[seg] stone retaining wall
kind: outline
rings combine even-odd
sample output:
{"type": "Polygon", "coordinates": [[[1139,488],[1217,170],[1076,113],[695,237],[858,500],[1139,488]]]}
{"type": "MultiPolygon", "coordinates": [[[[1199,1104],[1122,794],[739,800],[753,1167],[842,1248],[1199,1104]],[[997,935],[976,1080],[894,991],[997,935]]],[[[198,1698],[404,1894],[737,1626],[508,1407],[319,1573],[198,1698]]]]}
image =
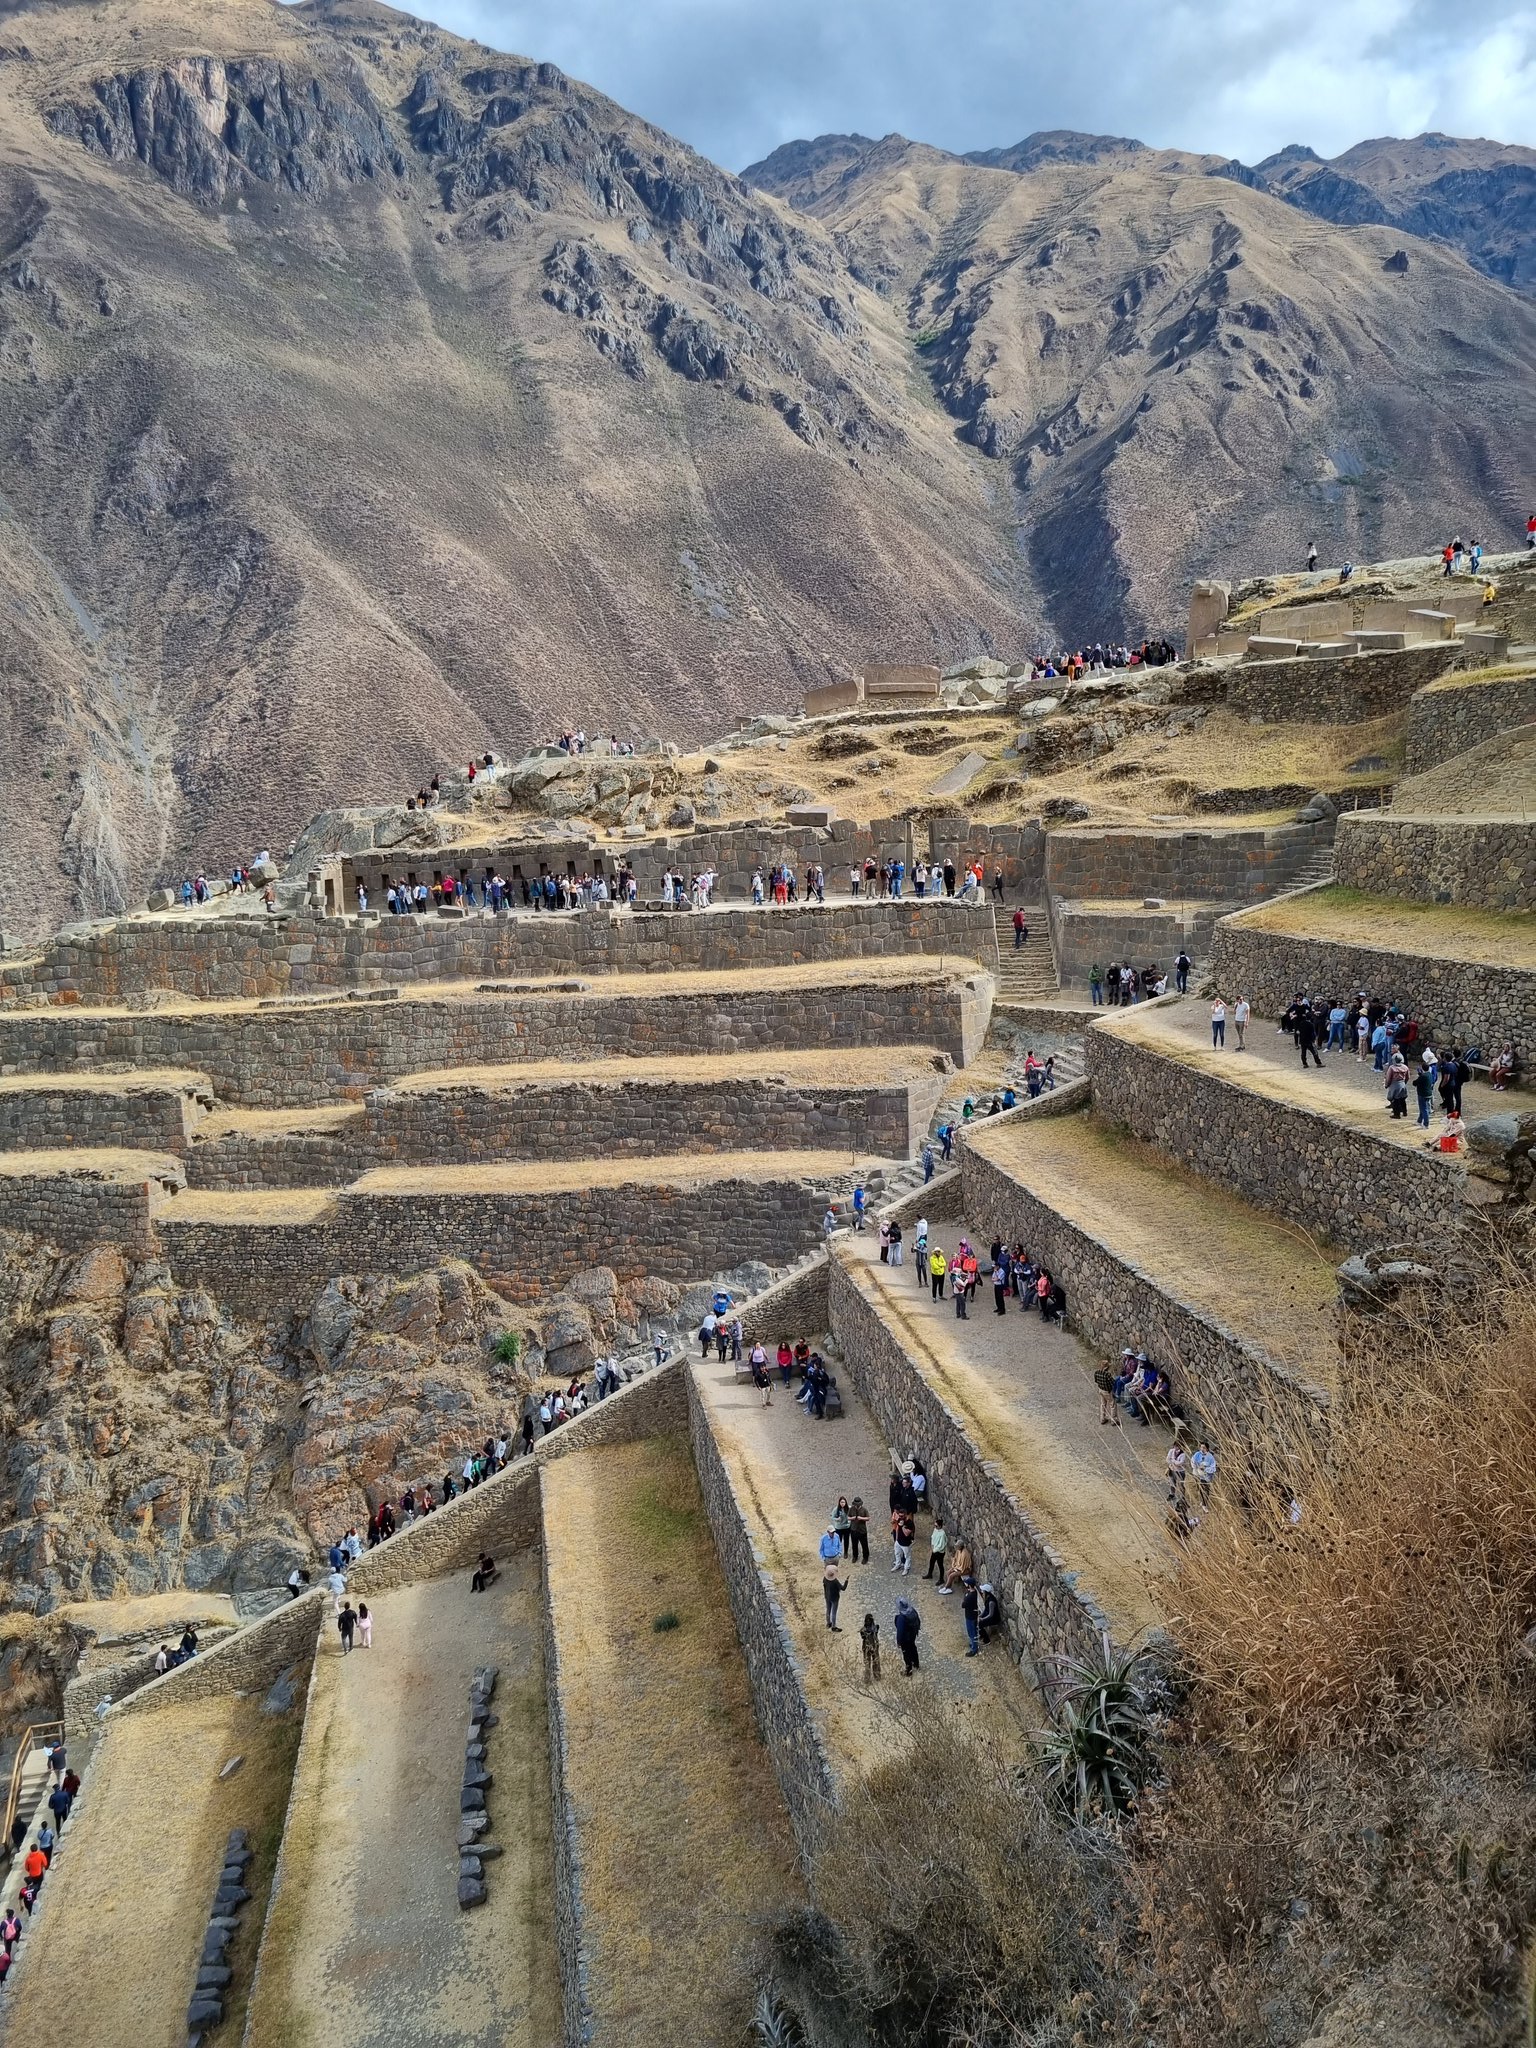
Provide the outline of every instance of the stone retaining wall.
{"type": "Polygon", "coordinates": [[[1418,818],[1381,812],[1349,815],[1339,820],[1335,874],[1336,883],[1371,894],[1421,902],[1451,903],[1495,911],[1526,910],[1536,905],[1536,821],[1418,818]]]}
{"type": "Polygon", "coordinates": [[[705,1082],[611,1081],[565,1085],[550,1081],[524,1087],[454,1086],[421,1091],[379,1091],[369,1096],[360,1116],[331,1131],[251,1136],[239,1131],[193,1146],[186,1162],[189,1186],[239,1188],[342,1185],[372,1168],[399,1165],[496,1163],[504,1160],[649,1157],[770,1149],[840,1150],[863,1157],[906,1159],[925,1132],[943,1083],[934,1072],[906,1083],[823,1085],[732,1077],[705,1082]]]}
{"type": "Polygon", "coordinates": [[[820,1243],[826,1193],[797,1181],[709,1181],[677,1187],[638,1178],[634,1182],[563,1193],[388,1194],[342,1189],[312,1222],[219,1223],[178,1220],[173,1206],[158,1218],[161,1251],[182,1285],[207,1285],[234,1313],[281,1316],[337,1273],[416,1271],[448,1257],[464,1258],[507,1299],[526,1304],[543,1298],[595,1261],[613,1267],[622,1282],[649,1274],[684,1283],[731,1268],[746,1251],[773,1264],[787,1264],[820,1243]]]}
{"type": "Polygon", "coordinates": [[[471,1569],[483,1550],[502,1556],[528,1549],[540,1540],[541,1516],[537,1474],[551,1460],[597,1445],[629,1443],[683,1428],[687,1414],[686,1367],[678,1358],[634,1380],[535,1442],[532,1453],[366,1552],[347,1573],[348,1590],[366,1599],[394,1588],[471,1569]]]}
{"type": "Polygon", "coordinates": [[[1449,1041],[1492,1049],[1511,1039],[1529,1062],[1536,1050],[1536,970],[1508,968],[1272,931],[1230,917],[1215,927],[1208,976],[1230,996],[1246,993],[1256,1015],[1280,1015],[1298,990],[1344,993],[1362,989],[1399,1001],[1428,1027],[1433,1042],[1449,1041]]]}
{"type": "Polygon", "coordinates": [[[55,1174],[0,1175],[0,1229],[33,1233],[66,1253],[80,1252],[99,1242],[113,1242],[142,1257],[154,1254],[154,1204],[159,1184],[148,1179],[137,1181],[98,1178],[87,1172],[61,1171],[55,1174]]]}
{"type": "Polygon", "coordinates": [[[1405,706],[1415,691],[1446,673],[1463,655],[1458,641],[1438,641],[1407,649],[1321,659],[1281,659],[1236,664],[1227,671],[1227,706],[1233,711],[1269,722],[1351,724],[1384,716],[1405,706]]]}
{"type": "Polygon", "coordinates": [[[0,1073],[190,1066],[208,1074],[222,1101],[257,1108],[317,1104],[354,1097],[408,1074],[438,1068],[560,1058],[591,1061],[641,1054],[771,1053],[794,1047],[930,1046],[966,1066],[979,1052],[989,1022],[994,985],[991,974],[937,971],[915,965],[913,979],[785,989],[723,988],[708,994],[505,996],[276,1006],[258,1009],[109,1013],[70,1008],[0,1014],[0,1073]]]}
{"type": "Polygon", "coordinates": [[[1449,680],[1418,690],[1411,700],[1405,755],[1405,773],[1414,776],[1521,725],[1536,722],[1536,674],[1527,677],[1485,681],[1449,680]]]}
{"type": "Polygon", "coordinates": [[[317,1587],[200,1653],[191,1661],[152,1680],[108,1710],[107,1723],[126,1715],[155,1711],[160,1705],[225,1696],[230,1693],[266,1691],[285,1668],[314,1654],[329,1595],[317,1587]]]}
{"type": "MultiPolygon", "coordinates": [[[[714,1437],[706,1408],[690,1373],[687,1380],[690,1436],[700,1487],[746,1666],[757,1721],[792,1822],[803,1860],[810,1862],[835,1798],[834,1770],[818,1717],[810,1706],[798,1654],[748,1519],[714,1437]]],[[[789,1308],[779,1304],[781,1321],[789,1308]]]]}
{"type": "Polygon", "coordinates": [[[771,1286],[746,1300],[740,1310],[745,1346],[759,1339],[775,1347],[781,1337],[788,1336],[792,1343],[802,1335],[814,1339],[828,1328],[827,1308],[828,1260],[824,1250],[771,1286]]]}
{"type": "MultiPolygon", "coordinates": [[[[1221,1188],[1229,1188],[1250,1203],[1352,1252],[1404,1241],[1436,1240],[1456,1230],[1461,1210],[1462,1168],[1441,1156],[1371,1135],[1305,1104],[1305,1080],[1296,1075],[1296,1101],[1282,1101],[1222,1078],[1119,1033],[1108,1023],[1089,1033],[1085,1044],[1094,1108],[1221,1188]]],[[[1249,1030],[1271,1029],[1256,1016],[1249,1030]]]]}
{"type": "Polygon", "coordinates": [[[612,973],[744,970],[944,951],[996,965],[995,933],[989,907],[953,899],[908,899],[897,902],[870,901],[655,914],[600,909],[572,914],[381,917],[375,922],[307,915],[162,918],[116,922],[53,941],[37,957],[0,970],[0,997],[71,992],[83,1002],[113,1002],[157,988],[200,1001],[248,999],[397,985],[612,973]]]}
{"type": "Polygon", "coordinates": [[[1036,1527],[1025,1508],[1007,1488],[996,1467],[982,1458],[964,1427],[891,1332],[848,1264],[833,1252],[828,1302],[832,1329],[851,1382],[891,1447],[921,1449],[929,1473],[930,1495],[952,1532],[963,1534],[1001,1597],[1009,1642],[1016,1657],[1041,1661],[1062,1654],[1089,1655],[1109,1629],[1108,1620],[1092,1598],[1074,1583],[1068,1566],[1036,1527]]]}
{"type": "Polygon", "coordinates": [[[1203,1417],[1218,1436],[1224,1426],[1252,1435],[1278,1422],[1289,1433],[1313,1430],[1330,1397],[1283,1361],[1258,1350],[1201,1306],[1183,1300],[1117,1248],[1070,1221],[968,1144],[960,1159],[964,1214],[982,1239],[994,1236],[1027,1243],[1064,1285],[1072,1329],[1111,1359],[1125,1346],[1141,1346],[1173,1372],[1176,1397],[1196,1427],[1203,1417]]]}
{"type": "Polygon", "coordinates": [[[1077,903],[1053,896],[1048,904],[1052,946],[1061,986],[1088,987],[1094,964],[1105,970],[1110,962],[1132,961],[1139,969],[1154,963],[1170,972],[1181,949],[1197,962],[1209,953],[1218,921],[1236,907],[1230,902],[1181,904],[1158,910],[1127,906],[1109,913],[1101,906],[1077,903]]]}
{"type": "MultiPolygon", "coordinates": [[[[571,1795],[569,1745],[564,1713],[564,1689],[547,1554],[541,1552],[541,1584],[542,1636],[549,1740],[554,1892],[553,1915],[562,1997],[562,2048],[585,2048],[594,2035],[594,2017],[590,1989],[591,1966],[586,1943],[580,1832],[571,1795]]],[[[542,1480],[539,1505],[543,1521],[542,1480]]]]}
{"type": "Polygon", "coordinates": [[[33,1088],[0,1090],[0,1152],[61,1146],[141,1149],[182,1155],[187,1151],[193,1129],[211,1102],[211,1094],[177,1086],[126,1086],[120,1088],[50,1088],[46,1081],[33,1088]]]}
{"type": "Polygon", "coordinates": [[[1283,891],[1332,835],[1332,821],[1263,828],[1062,828],[1047,836],[1044,879],[1052,898],[1133,902],[1151,894],[1171,899],[1248,904],[1283,891]]]}

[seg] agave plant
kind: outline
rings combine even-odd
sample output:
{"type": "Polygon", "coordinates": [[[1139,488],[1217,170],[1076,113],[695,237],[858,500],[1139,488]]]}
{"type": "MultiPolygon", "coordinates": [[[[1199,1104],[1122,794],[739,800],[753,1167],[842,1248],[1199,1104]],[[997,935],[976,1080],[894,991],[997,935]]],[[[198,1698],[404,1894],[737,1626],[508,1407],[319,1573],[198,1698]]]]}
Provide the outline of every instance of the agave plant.
{"type": "Polygon", "coordinates": [[[801,2048],[802,2038],[800,2031],[772,1988],[765,1985],[759,1989],[752,2020],[753,2035],[762,2048],[801,2048]]]}
{"type": "Polygon", "coordinates": [[[1037,1737],[1046,1784],[1080,1822],[1129,1812],[1151,1774],[1158,1721],[1154,1703],[1157,1688],[1152,1654],[1146,1647],[1117,1650],[1104,1638],[1098,1656],[1088,1659],[1063,1657],[1053,1661],[1058,1697],[1052,1725],[1037,1737]]]}

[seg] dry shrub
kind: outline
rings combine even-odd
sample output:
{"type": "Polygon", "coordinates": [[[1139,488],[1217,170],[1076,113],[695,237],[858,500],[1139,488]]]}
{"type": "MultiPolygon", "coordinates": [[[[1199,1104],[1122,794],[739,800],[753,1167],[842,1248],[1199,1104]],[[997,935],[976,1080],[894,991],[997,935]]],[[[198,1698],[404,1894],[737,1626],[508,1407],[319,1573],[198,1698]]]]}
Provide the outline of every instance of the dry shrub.
{"type": "Polygon", "coordinates": [[[1186,1683],[1185,1712],[1165,1748],[1165,1780],[1144,1803],[1131,1839],[1126,1934],[1105,1963],[1136,1994],[1138,2019],[1124,2040],[1260,2048],[1314,2041],[1329,2048],[1458,2048],[1523,2039],[1522,1961],[1536,1904],[1536,1787],[1530,1772],[1536,1676],[1526,1635],[1536,1617],[1536,1303],[1493,1262],[1477,1317],[1437,1331],[1445,1306],[1375,1320],[1344,1370],[1348,1391],[1318,1436],[1243,1438],[1229,1429],[1220,1494],[1165,1588],[1186,1683]]]}
{"type": "Polygon", "coordinates": [[[1536,1302],[1517,1293],[1476,1325],[1442,1337],[1398,1316],[1382,1324],[1359,1380],[1320,1436],[1253,1444],[1228,1431],[1221,1492],[1165,1591],[1177,1639],[1193,1680],[1197,1727],[1232,1747],[1294,1755],[1334,1745],[1394,1743],[1455,1701],[1475,1708],[1490,1752],[1526,1743],[1531,1723],[1519,1641],[1536,1616],[1536,1302]],[[1292,1493],[1302,1509],[1298,1525],[1287,1518],[1292,1493]]]}
{"type": "Polygon", "coordinates": [[[970,1732],[939,1708],[905,1712],[898,1754],[850,1793],[815,1861],[812,1889],[818,1909],[793,1915],[775,1936],[772,1972],[811,2041],[907,2048],[1006,2048],[1069,2041],[1091,1998],[1102,1875],[1051,1815],[1032,1768],[990,1736],[970,1732]]]}

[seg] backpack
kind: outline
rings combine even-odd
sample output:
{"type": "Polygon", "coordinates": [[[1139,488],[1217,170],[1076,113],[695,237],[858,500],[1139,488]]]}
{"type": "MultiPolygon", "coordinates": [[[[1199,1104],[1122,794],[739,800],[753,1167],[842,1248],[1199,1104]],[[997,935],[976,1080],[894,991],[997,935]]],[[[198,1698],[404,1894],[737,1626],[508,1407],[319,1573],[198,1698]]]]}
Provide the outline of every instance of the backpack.
{"type": "Polygon", "coordinates": [[[1093,1375],[1094,1384],[1101,1392],[1108,1393],[1113,1391],[1114,1380],[1113,1376],[1107,1367],[1100,1367],[1093,1375]]]}

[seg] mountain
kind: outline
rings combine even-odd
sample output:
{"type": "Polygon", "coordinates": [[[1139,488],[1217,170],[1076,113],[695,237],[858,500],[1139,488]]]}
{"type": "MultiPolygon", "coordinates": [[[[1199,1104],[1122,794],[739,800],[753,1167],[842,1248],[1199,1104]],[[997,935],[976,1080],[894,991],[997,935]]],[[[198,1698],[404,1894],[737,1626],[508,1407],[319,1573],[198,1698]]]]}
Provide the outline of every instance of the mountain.
{"type": "Polygon", "coordinates": [[[1000,154],[1034,167],[1005,170],[892,136],[842,156],[830,182],[783,152],[753,172],[765,187],[825,225],[853,269],[904,309],[927,378],[964,439],[991,458],[1015,495],[1028,565],[1062,632],[1076,637],[1122,619],[1134,629],[1177,623],[1192,578],[1297,562],[1313,537],[1327,561],[1368,560],[1428,548],[1442,529],[1475,529],[1489,541],[1517,541],[1530,488],[1518,450],[1536,417],[1536,308],[1440,244],[1415,240],[1404,265],[1396,227],[1341,227],[1312,217],[1268,181],[1319,173],[1310,152],[1287,151],[1265,169],[1083,136],[1054,156],[1023,145],[1000,154]]]}
{"type": "Polygon", "coordinates": [[[546,64],[509,58],[363,0],[103,0],[93,5],[6,3],[0,10],[0,732],[12,796],[0,852],[0,926],[10,938],[136,898],[155,880],[282,846],[316,808],[413,790],[438,763],[548,739],[567,722],[700,737],[786,703],[842,665],[1015,646],[1047,613],[1016,550],[1007,493],[916,384],[904,317],[855,279],[827,233],[546,64]]]}
{"type": "Polygon", "coordinates": [[[1295,147],[1257,167],[1271,189],[1303,209],[1325,219],[1348,224],[1377,221],[1403,234],[1440,239],[1463,251],[1478,269],[1522,292],[1536,292],[1536,151],[1513,145],[1427,133],[1410,140],[1387,138],[1362,142],[1327,163],[1295,147]]]}
{"type": "MultiPolygon", "coordinates": [[[[1398,554],[1456,526],[1495,542],[1523,520],[1536,362],[1536,307],[1422,239],[1401,271],[1397,226],[1337,227],[1267,187],[1308,178],[1296,152],[1267,172],[1118,139],[1049,131],[973,163],[900,137],[821,136],[734,177],[548,64],[498,53],[364,0],[0,0],[0,728],[11,792],[0,849],[0,929],[13,939],[286,841],[313,811],[413,790],[443,760],[518,749],[571,722],[700,739],[865,659],[940,658],[1177,627],[1192,576],[1294,561],[1314,536],[1327,557],[1398,554]]],[[[1451,173],[1425,155],[1377,153],[1336,174],[1422,207],[1451,173]]]]}

